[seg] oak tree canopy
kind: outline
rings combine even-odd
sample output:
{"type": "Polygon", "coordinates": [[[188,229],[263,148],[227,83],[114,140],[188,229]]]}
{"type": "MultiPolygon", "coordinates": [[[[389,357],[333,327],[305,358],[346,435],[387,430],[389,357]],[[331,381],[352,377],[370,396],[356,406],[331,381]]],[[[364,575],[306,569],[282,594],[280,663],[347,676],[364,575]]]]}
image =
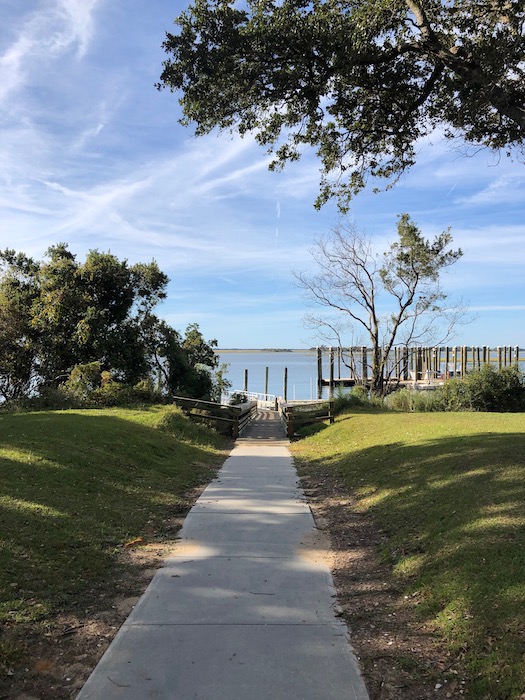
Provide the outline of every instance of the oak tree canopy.
{"type": "Polygon", "coordinates": [[[90,249],[84,262],[79,261],[64,242],[50,247],[41,261],[9,249],[0,251],[0,403],[43,395],[50,389],[58,389],[66,383],[100,386],[104,373],[121,386],[154,385],[161,396],[188,395],[197,398],[220,398],[214,377],[220,362],[212,349],[218,345],[216,340],[206,341],[197,324],[189,324],[184,337],[155,314],[155,307],[166,297],[169,278],[159,268],[156,262],[130,264],[109,253],[90,249]]]}
{"type": "Polygon", "coordinates": [[[174,21],[179,30],[168,34],[163,45],[168,55],[158,86],[181,91],[182,124],[195,123],[197,136],[217,128],[243,133],[254,132],[258,141],[274,153],[273,169],[298,158],[305,147],[314,147],[322,165],[322,182],[317,207],[336,195],[342,207],[371,179],[383,179],[389,185],[415,162],[417,141],[437,128],[444,134],[498,150],[522,148],[525,134],[525,6],[522,0],[350,0],[196,0],[174,21]]]}

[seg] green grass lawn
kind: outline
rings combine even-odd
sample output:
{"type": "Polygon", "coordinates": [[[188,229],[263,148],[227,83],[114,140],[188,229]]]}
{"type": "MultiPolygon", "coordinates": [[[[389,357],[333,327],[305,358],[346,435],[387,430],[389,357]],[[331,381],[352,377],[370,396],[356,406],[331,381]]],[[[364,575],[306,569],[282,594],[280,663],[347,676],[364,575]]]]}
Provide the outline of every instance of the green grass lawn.
{"type": "Polygon", "coordinates": [[[451,413],[404,414],[389,412],[366,412],[341,415],[334,426],[328,427],[293,445],[292,449],[304,473],[333,473],[342,478],[345,488],[356,497],[358,509],[369,514],[388,535],[383,552],[405,595],[416,594],[419,615],[438,630],[453,657],[461,657],[469,677],[469,697],[481,700],[517,700],[525,691],[525,414],[451,413]]]}
{"type": "Polygon", "coordinates": [[[146,542],[164,537],[163,525],[187,503],[187,494],[192,488],[209,481],[222,458],[226,441],[207,430],[191,423],[174,407],[154,407],[142,410],[120,409],[54,411],[0,415],[0,624],[3,632],[0,638],[0,669],[16,662],[24,650],[19,647],[20,631],[24,625],[41,625],[42,635],[54,615],[78,609],[83,596],[111,590],[124,566],[119,554],[126,543],[141,537],[146,542]]]}

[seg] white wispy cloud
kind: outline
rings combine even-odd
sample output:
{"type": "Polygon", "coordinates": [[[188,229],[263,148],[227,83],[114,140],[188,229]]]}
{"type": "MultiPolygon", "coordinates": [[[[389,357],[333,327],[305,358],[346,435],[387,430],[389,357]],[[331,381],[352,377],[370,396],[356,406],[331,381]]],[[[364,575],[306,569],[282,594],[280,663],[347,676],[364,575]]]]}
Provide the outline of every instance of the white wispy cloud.
{"type": "Polygon", "coordinates": [[[79,134],[74,140],[71,146],[71,153],[75,153],[83,150],[90,141],[98,136],[104,128],[105,124],[102,122],[98,122],[95,126],[87,128],[79,134]]]}
{"type": "Polygon", "coordinates": [[[17,38],[15,42],[8,47],[0,57],[0,103],[4,102],[11,92],[19,86],[23,81],[23,76],[24,62],[25,58],[31,54],[33,44],[29,37],[22,35],[17,38]]]}
{"type": "Polygon", "coordinates": [[[266,198],[268,210],[268,225],[273,225],[276,219],[273,188],[269,190],[261,183],[271,181],[273,175],[267,172],[257,148],[248,142],[224,137],[209,142],[190,140],[180,152],[171,157],[160,156],[138,166],[125,177],[108,178],[94,184],[78,182],[77,174],[68,172],[56,178],[31,178],[22,184],[5,183],[0,189],[0,198],[11,204],[13,222],[19,219],[16,227],[19,232],[27,232],[28,242],[32,244],[33,234],[28,231],[31,222],[52,241],[67,240],[75,249],[98,246],[135,259],[154,256],[171,270],[223,270],[223,275],[232,270],[279,270],[288,268],[291,259],[300,260],[303,254],[292,240],[277,240],[260,229],[260,215],[249,209],[239,211],[227,197],[251,194],[257,197],[259,205],[266,198]],[[209,150],[212,145],[216,154],[213,168],[209,165],[209,150]],[[20,226],[20,217],[25,220],[26,227],[20,226]],[[224,201],[218,201],[218,195],[223,195],[224,201]],[[207,167],[199,168],[204,161],[207,167]]]}
{"type": "Polygon", "coordinates": [[[58,14],[63,16],[65,21],[64,29],[56,35],[57,46],[61,48],[66,48],[73,44],[77,44],[78,48],[78,56],[81,57],[85,54],[91,40],[94,30],[94,13],[101,0],[58,0],[57,7],[58,14]]]}
{"type": "Polygon", "coordinates": [[[525,196],[525,166],[520,169],[516,168],[511,172],[500,175],[499,174],[485,187],[469,196],[458,198],[458,203],[471,206],[485,206],[502,204],[523,203],[525,196]]]}
{"type": "Polygon", "coordinates": [[[492,267],[493,274],[499,270],[496,266],[505,266],[509,271],[516,266],[521,266],[525,264],[525,223],[521,225],[517,224],[511,225],[499,225],[495,224],[483,225],[473,228],[457,228],[454,232],[454,242],[464,250],[464,260],[470,264],[479,266],[483,264],[492,267]]]}
{"type": "Polygon", "coordinates": [[[13,91],[23,89],[30,80],[40,73],[45,65],[49,66],[59,56],[73,47],[77,47],[77,55],[80,59],[86,52],[94,31],[93,15],[101,0],[55,0],[55,2],[41,2],[36,10],[19,18],[10,44],[5,48],[0,56],[0,104],[6,101],[13,91]]]}

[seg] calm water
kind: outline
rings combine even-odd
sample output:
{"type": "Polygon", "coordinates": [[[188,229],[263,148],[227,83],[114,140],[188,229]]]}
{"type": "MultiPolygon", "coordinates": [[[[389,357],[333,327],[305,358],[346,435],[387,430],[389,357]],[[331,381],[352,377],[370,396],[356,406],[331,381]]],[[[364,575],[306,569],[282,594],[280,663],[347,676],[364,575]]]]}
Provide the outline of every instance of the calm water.
{"type": "MultiPolygon", "coordinates": [[[[317,398],[317,355],[315,351],[272,352],[254,351],[250,352],[236,351],[219,351],[220,362],[228,365],[227,379],[232,383],[232,389],[241,391],[244,386],[244,371],[248,369],[248,390],[257,393],[265,393],[265,367],[269,369],[268,393],[276,396],[283,397],[283,381],[284,369],[288,368],[288,399],[308,400],[317,398]]],[[[323,377],[327,377],[329,373],[329,362],[327,354],[323,352],[323,377]]],[[[340,375],[336,359],[335,376],[346,376],[350,373],[343,367],[340,375]]],[[[490,360],[496,368],[497,353],[493,348],[490,353],[490,360]]],[[[520,370],[525,371],[525,361],[523,357],[524,350],[520,349],[520,370]]],[[[323,396],[328,396],[328,387],[323,387],[323,396]]],[[[448,371],[442,362],[440,372],[448,371]]],[[[467,369],[471,368],[471,362],[468,362],[467,369]]],[[[357,360],[357,372],[360,364],[357,360]]],[[[509,365],[511,355],[509,350],[509,365]]]]}
{"type": "Polygon", "coordinates": [[[248,390],[262,394],[265,390],[265,368],[269,367],[268,393],[277,396],[283,396],[283,386],[284,368],[288,368],[288,399],[297,399],[306,400],[316,398],[317,368],[317,357],[315,351],[273,352],[237,352],[219,351],[220,361],[229,365],[227,377],[232,384],[232,390],[242,390],[244,386],[244,371],[248,369],[248,390]]]}

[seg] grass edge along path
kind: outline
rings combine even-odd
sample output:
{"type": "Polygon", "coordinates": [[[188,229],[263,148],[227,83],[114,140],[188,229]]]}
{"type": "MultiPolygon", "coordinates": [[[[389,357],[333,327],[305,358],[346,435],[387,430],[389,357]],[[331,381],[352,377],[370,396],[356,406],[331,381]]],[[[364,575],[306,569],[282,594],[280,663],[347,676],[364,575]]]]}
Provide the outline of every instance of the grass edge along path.
{"type": "Polygon", "coordinates": [[[175,407],[160,406],[141,409],[97,409],[0,414],[0,699],[26,692],[41,698],[73,698],[94,663],[93,655],[100,655],[122,619],[115,611],[117,599],[140,594],[153,574],[150,568],[156,545],[172,541],[200,488],[211,480],[224,459],[229,443],[218,435],[192,423],[175,407]],[[86,662],[71,673],[64,665],[76,644],[76,654],[86,662]]]}
{"type": "Polygon", "coordinates": [[[376,523],[383,533],[379,554],[393,576],[400,600],[412,606],[419,621],[433,629],[445,646],[452,664],[458,662],[468,681],[464,693],[475,700],[515,700],[525,697],[525,414],[449,413],[413,414],[373,411],[342,414],[334,424],[291,446],[302,476],[314,475],[318,481],[323,474],[339,483],[340,496],[350,495],[353,509],[376,523]]]}

